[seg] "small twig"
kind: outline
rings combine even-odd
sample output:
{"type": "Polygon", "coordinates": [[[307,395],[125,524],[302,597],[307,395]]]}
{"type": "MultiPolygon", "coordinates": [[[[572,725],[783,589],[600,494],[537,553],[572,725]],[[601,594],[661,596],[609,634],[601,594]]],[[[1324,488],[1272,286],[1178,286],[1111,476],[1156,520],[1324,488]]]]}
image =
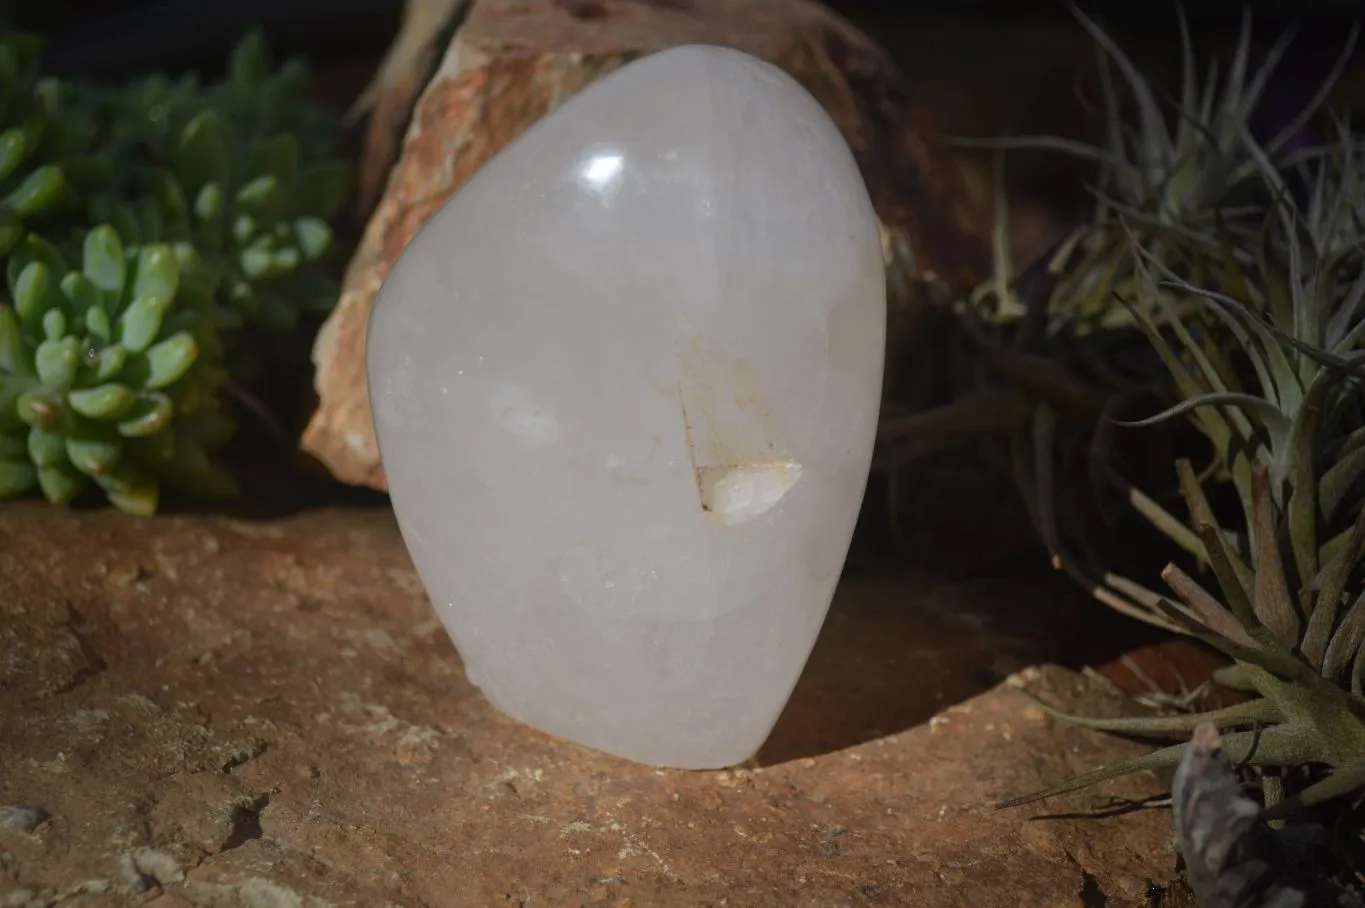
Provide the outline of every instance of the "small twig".
{"type": "Polygon", "coordinates": [[[273,441],[282,448],[288,446],[285,430],[280,421],[260,399],[235,382],[228,380],[222,386],[223,393],[240,405],[248,412],[255,417],[266,430],[273,441]]]}

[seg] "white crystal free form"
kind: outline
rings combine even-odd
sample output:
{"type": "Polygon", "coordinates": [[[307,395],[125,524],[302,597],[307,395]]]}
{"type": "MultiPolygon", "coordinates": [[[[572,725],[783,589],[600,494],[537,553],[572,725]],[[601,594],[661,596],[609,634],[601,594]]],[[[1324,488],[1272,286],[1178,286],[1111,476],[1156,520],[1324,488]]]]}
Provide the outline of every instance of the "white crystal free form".
{"type": "Polygon", "coordinates": [[[647,57],[595,82],[531,128],[484,166],[423,228],[401,256],[379,294],[369,328],[366,369],[384,469],[401,530],[424,584],[477,685],[505,713],[547,732],[635,761],[684,768],[733,766],[756,753],[789,697],[823,621],[845,558],[866,483],[880,400],[886,309],[882,256],[873,210],[850,150],[820,105],[783,71],[734,50],[689,45],[647,57]]]}

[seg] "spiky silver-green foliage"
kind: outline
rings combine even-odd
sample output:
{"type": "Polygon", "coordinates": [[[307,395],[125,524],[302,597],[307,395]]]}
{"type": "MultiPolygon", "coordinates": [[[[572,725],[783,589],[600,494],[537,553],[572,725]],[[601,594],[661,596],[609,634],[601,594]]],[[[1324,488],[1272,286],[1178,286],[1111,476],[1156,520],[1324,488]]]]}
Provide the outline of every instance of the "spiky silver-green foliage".
{"type": "MultiPolygon", "coordinates": [[[[1175,464],[1186,514],[1161,513],[1160,524],[1193,555],[1208,578],[1202,581],[1173,563],[1163,573],[1167,595],[1136,581],[1111,578],[1112,594],[1222,651],[1233,663],[1220,679],[1256,695],[1249,702],[1213,712],[1141,720],[1080,721],[1088,726],[1122,732],[1187,734],[1205,720],[1218,726],[1231,753],[1253,766],[1325,765],[1331,772],[1278,807],[1305,806],[1365,789],[1365,477],[1365,241],[1331,247],[1331,234],[1316,234],[1297,209],[1284,202],[1273,207],[1265,250],[1253,269],[1240,269],[1218,289],[1195,285],[1141,249],[1143,287],[1131,306],[1178,388],[1180,402],[1134,427],[1180,418],[1189,419],[1209,441],[1215,462],[1199,471],[1185,458],[1175,464]],[[1206,487],[1227,483],[1242,507],[1237,515],[1218,514],[1206,487]]],[[[1131,762],[1108,768],[1011,803],[1025,803],[1129,772],[1177,764],[1187,745],[1179,744],[1131,762]]]]}
{"type": "MultiPolygon", "coordinates": [[[[942,409],[885,421],[881,457],[893,467],[938,441],[986,438],[1011,470],[1052,560],[1113,608],[1154,625],[1203,640],[1233,660],[1220,679],[1254,695],[1250,701],[1210,713],[1113,720],[1066,719],[1098,729],[1184,738],[1204,720],[1216,724],[1234,758],[1265,767],[1324,766],[1328,773],[1277,807],[1314,804],[1365,788],[1365,565],[1365,425],[1361,390],[1365,325],[1365,200],[1360,193],[1365,167],[1353,132],[1343,124],[1322,148],[1291,154],[1288,141],[1313,114],[1332,80],[1293,121],[1265,143],[1252,138],[1251,115],[1289,40],[1280,40],[1252,72],[1248,26],[1224,76],[1213,67],[1201,86],[1186,36],[1185,78],[1178,103],[1167,107],[1105,33],[1082,17],[1102,53],[1123,74],[1122,93],[1103,67],[1107,143],[1098,149],[1046,138],[1012,142],[1082,155],[1097,164],[1096,209],[1044,262],[1015,278],[1005,250],[1007,208],[1000,202],[996,277],[957,310],[980,364],[963,399],[942,409]],[[1168,537],[1186,557],[1153,579],[1124,576],[1093,543],[1092,512],[1109,498],[1125,503],[1168,537]],[[1186,423],[1208,442],[1153,477],[1124,471],[1157,426],[1186,423]],[[1080,488],[1057,479],[1079,473],[1093,480],[1080,488]],[[1133,421],[1137,408],[1157,415],[1133,421]]],[[[1027,803],[1135,771],[1176,766],[1187,745],[1182,743],[1006,803],[1027,803]]]]}
{"type": "MultiPolygon", "coordinates": [[[[1133,313],[1115,300],[1137,296],[1143,280],[1141,250],[1182,274],[1200,279],[1253,264],[1268,196],[1263,178],[1266,160],[1285,160],[1288,142],[1318,106],[1354,46],[1354,33],[1318,95],[1265,145],[1247,141],[1260,100],[1288,46],[1288,36],[1277,42],[1257,68],[1251,67],[1252,31],[1247,17],[1226,73],[1213,63],[1201,74],[1183,18],[1179,20],[1184,59],[1179,99],[1170,105],[1104,31],[1077,10],[1074,14],[1096,42],[1105,141],[1097,147],[1046,135],[964,143],[991,147],[1057,151],[1095,165],[1094,209],[1042,260],[1016,275],[1008,258],[1009,214],[1002,190],[997,203],[994,275],[957,306],[973,370],[959,399],[936,409],[884,418],[880,431],[877,465],[895,472],[929,453],[984,439],[1018,484],[1024,502],[1055,563],[1111,606],[1171,631],[1175,626],[1112,590],[1105,555],[1096,550],[1095,520],[1112,523],[1110,501],[1115,498],[1158,522],[1165,519],[1149,492],[1113,468],[1116,436],[1112,419],[1164,392],[1165,377],[1133,313]],[[1056,476],[1090,476],[1090,486],[1060,488],[1056,476]]],[[[1164,527],[1189,546],[1193,538],[1169,521],[1164,527]]]]}
{"type": "MultiPolygon", "coordinates": [[[[1163,730],[1187,733],[1205,720],[1218,726],[1230,751],[1251,765],[1279,767],[1319,764],[1329,769],[1326,777],[1289,796],[1276,810],[1315,804],[1365,789],[1365,593],[1361,592],[1365,531],[1362,383],[1365,360],[1365,227],[1352,212],[1360,198],[1323,191],[1360,179],[1348,131],[1342,130],[1335,148],[1326,150],[1310,182],[1314,189],[1307,210],[1291,201],[1287,167],[1243,135],[1267,198],[1255,247],[1230,229],[1222,236],[1223,257],[1198,270],[1162,254],[1162,247],[1130,234],[1138,282],[1125,306],[1159,356],[1176,390],[1177,403],[1133,428],[1183,417],[1208,439],[1214,462],[1199,470],[1182,458],[1176,468],[1186,514],[1171,514],[1147,497],[1142,509],[1210,575],[1202,582],[1172,563],[1162,574],[1171,596],[1129,579],[1109,577],[1106,592],[1134,613],[1195,636],[1234,660],[1221,679],[1257,695],[1240,706],[1155,721],[1163,730]],[[1241,513],[1220,516],[1205,487],[1230,484],[1241,513]]],[[[1187,745],[1181,744],[1025,798],[1021,803],[1136,770],[1177,764],[1187,745]]],[[[1088,723],[1118,731],[1153,730],[1149,721],[1088,723]]]]}
{"type": "MultiPolygon", "coordinates": [[[[1179,19],[1183,64],[1179,100],[1169,104],[1107,33],[1078,10],[1072,10],[1096,44],[1105,140],[1098,147],[1049,135],[961,142],[985,147],[1060,151],[1095,166],[1093,212],[1060,247],[1067,265],[1055,273],[1047,320],[1070,331],[1132,325],[1124,308],[1113,306],[1113,292],[1132,294],[1140,277],[1129,233],[1139,236],[1142,248],[1155,252],[1172,268],[1197,272],[1231,255],[1238,264],[1248,265],[1264,199],[1263,172],[1265,161],[1285,162],[1290,142],[1316,114],[1354,52],[1356,29],[1349,33],[1342,52],[1316,94],[1265,143],[1247,143],[1254,115],[1292,40],[1292,33],[1283,34],[1253,70],[1251,18],[1245,14],[1235,51],[1223,74],[1215,60],[1201,75],[1183,15],[1179,19]]],[[[998,262],[996,277],[973,296],[979,315],[1001,322],[1019,318],[1025,310],[1008,284],[1008,267],[998,262]],[[991,312],[980,307],[988,299],[996,308],[991,312]]]]}

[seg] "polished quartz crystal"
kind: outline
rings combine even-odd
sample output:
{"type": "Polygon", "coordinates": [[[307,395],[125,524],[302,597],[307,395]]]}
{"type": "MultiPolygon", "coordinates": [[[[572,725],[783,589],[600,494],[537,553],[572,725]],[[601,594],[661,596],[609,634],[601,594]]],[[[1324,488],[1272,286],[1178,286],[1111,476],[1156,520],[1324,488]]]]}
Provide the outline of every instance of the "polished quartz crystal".
{"type": "Polygon", "coordinates": [[[504,713],[554,735],[637,762],[681,768],[716,768],[743,762],[758,750],[788,699],[822,624],[843,565],[868,476],[882,380],[886,310],[883,263],[874,212],[849,147],[818,103],[782,70],[731,49],[687,45],[645,57],[592,84],[509,144],[434,215],[403,252],[379,294],[368,330],[367,377],[383,466],[406,546],[474,684],[504,713]]]}

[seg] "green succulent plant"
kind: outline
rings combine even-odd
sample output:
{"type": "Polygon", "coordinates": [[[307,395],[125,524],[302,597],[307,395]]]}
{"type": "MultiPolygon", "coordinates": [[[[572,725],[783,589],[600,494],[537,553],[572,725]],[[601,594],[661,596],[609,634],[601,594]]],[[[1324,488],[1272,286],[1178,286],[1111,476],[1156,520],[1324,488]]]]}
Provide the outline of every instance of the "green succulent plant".
{"type": "Polygon", "coordinates": [[[331,161],[306,162],[298,137],[288,133],[242,143],[228,120],[210,109],[195,117],[182,132],[173,154],[173,173],[189,202],[186,224],[194,243],[221,262],[227,300],[242,320],[276,334],[293,330],[301,312],[330,307],[336,296],[335,283],[316,267],[332,248],[333,234],[329,223],[338,213],[347,185],[347,169],[331,161]]]}
{"type": "Polygon", "coordinates": [[[191,494],[231,495],[233,481],[210,461],[211,452],[231,435],[232,423],[217,409],[216,392],[223,379],[214,320],[214,283],[191,245],[180,243],[125,244],[117,229],[106,223],[85,235],[77,267],[71,267],[59,248],[31,234],[9,258],[7,272],[10,304],[0,306],[0,499],[28,494],[36,485],[51,503],[68,503],[90,485],[100,487],[111,502],[125,511],[144,514],[155,512],[163,484],[191,494]]]}
{"type": "Polygon", "coordinates": [[[191,242],[220,273],[223,304],[219,325],[228,331],[251,326],[275,337],[289,334],[307,312],[326,311],[335,301],[338,286],[330,271],[320,266],[333,244],[332,224],[349,190],[350,168],[335,152],[338,119],[308,97],[307,69],[296,61],[273,71],[260,33],[252,33],[235,48],[224,80],[202,88],[192,76],[174,81],[154,76],[112,92],[102,92],[92,101],[92,114],[105,125],[127,185],[118,185],[92,199],[92,219],[107,219],[118,201],[133,196],[153,195],[161,202],[165,234],[191,242]]]}
{"type": "Polygon", "coordinates": [[[272,61],[263,33],[253,30],[235,47],[229,59],[225,78],[210,87],[206,100],[235,126],[243,138],[254,141],[289,133],[297,136],[303,161],[310,162],[328,161],[335,167],[342,166],[336,158],[336,133],[339,122],[338,114],[310,99],[311,83],[308,67],[299,59],[287,60],[277,66],[272,61]]]}
{"type": "Polygon", "coordinates": [[[349,167],[336,153],[339,118],[309,98],[308,70],[296,60],[274,68],[259,32],[237,44],[224,77],[210,83],[153,75],[115,86],[40,78],[40,41],[25,35],[0,35],[0,266],[6,286],[0,293],[0,500],[39,491],[55,504],[71,501],[85,489],[97,486],[119,508],[144,514],[156,510],[162,489],[200,497],[231,494],[233,482],[212,458],[235,429],[219,406],[227,389],[246,399],[266,363],[300,364],[308,353],[298,336],[306,314],[331,308],[339,289],[328,256],[334,244],[332,225],[349,187],[349,167]]]}
{"type": "Polygon", "coordinates": [[[0,255],[6,254],[23,240],[28,224],[57,208],[67,197],[67,177],[56,155],[62,139],[60,124],[53,122],[49,109],[51,91],[46,94],[40,89],[38,77],[39,42],[21,34],[0,36],[0,255]]]}

